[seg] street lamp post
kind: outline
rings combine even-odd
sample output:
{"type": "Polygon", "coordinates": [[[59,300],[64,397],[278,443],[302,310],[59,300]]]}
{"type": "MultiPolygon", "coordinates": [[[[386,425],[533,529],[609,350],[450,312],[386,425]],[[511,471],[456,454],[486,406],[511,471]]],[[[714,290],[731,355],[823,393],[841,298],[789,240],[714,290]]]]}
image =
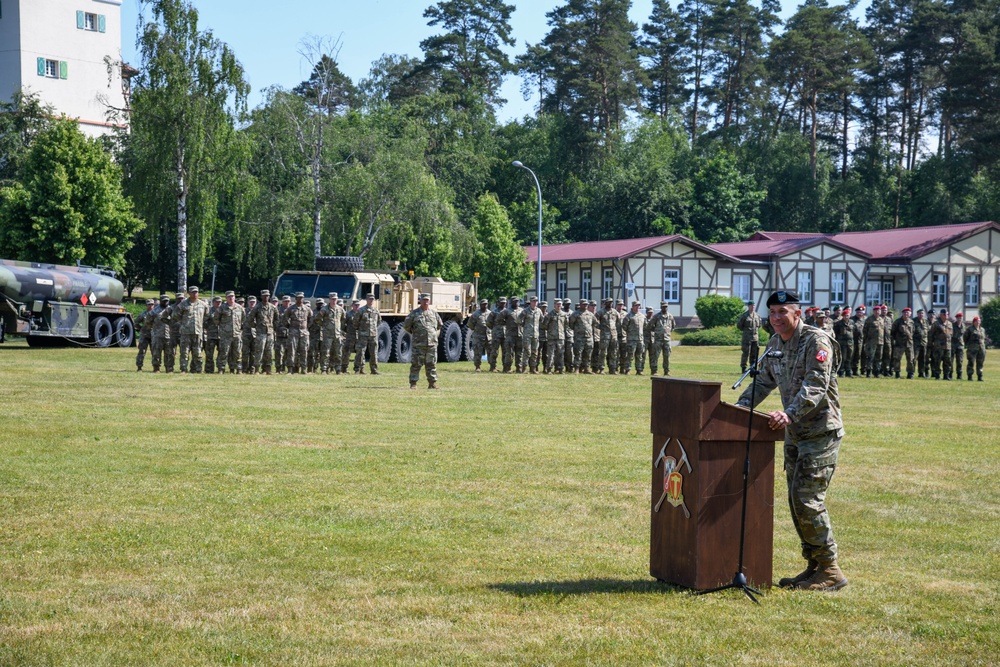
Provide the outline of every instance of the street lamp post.
{"type": "Polygon", "coordinates": [[[536,294],[539,300],[543,299],[542,292],[542,212],[542,197],[540,185],[536,175],[532,170],[519,161],[515,160],[511,165],[528,171],[532,176],[536,185],[538,201],[538,228],[537,253],[536,294]]]}

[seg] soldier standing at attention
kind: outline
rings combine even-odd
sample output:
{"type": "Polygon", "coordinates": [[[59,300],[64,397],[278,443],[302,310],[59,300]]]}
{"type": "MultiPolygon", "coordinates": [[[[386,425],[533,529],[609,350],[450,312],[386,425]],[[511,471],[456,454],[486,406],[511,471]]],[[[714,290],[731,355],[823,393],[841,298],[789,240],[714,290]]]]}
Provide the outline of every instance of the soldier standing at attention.
{"type": "Polygon", "coordinates": [[[853,358],[855,333],[854,330],[854,322],[851,318],[851,309],[845,306],[841,312],[841,317],[833,324],[834,334],[835,338],[841,350],[842,362],[840,368],[836,370],[838,377],[850,377],[852,374],[851,363],[853,358]]]}
{"type": "Polygon", "coordinates": [[[915,361],[917,376],[921,378],[925,378],[929,377],[929,367],[927,349],[927,345],[929,333],[929,325],[926,319],[924,309],[919,309],[914,320],[914,345],[915,361]]]}
{"type": "Polygon", "coordinates": [[[653,334],[651,324],[652,317],[655,315],[652,307],[645,307],[644,342],[643,348],[644,360],[644,366],[652,348],[652,336],[653,334]]]}
{"type": "Polygon", "coordinates": [[[340,350],[343,324],[346,313],[338,302],[337,293],[329,293],[329,302],[323,310],[317,316],[321,324],[322,346],[320,353],[319,371],[327,375],[332,367],[336,374],[340,375],[340,350]]]}
{"type": "Polygon", "coordinates": [[[356,325],[355,318],[360,306],[360,301],[357,299],[352,300],[351,309],[346,311],[344,323],[345,335],[346,337],[342,353],[341,372],[346,373],[350,364],[351,355],[356,346],[356,325]]]}
{"type": "Polygon", "coordinates": [[[482,357],[489,353],[492,336],[490,328],[487,322],[490,314],[488,299],[481,299],[479,303],[479,309],[470,316],[468,327],[472,334],[472,347],[475,372],[481,372],[482,357]]]}
{"type": "Polygon", "coordinates": [[[907,379],[912,379],[914,372],[913,350],[914,324],[911,315],[912,309],[907,307],[903,309],[901,317],[893,322],[890,333],[893,345],[893,356],[892,361],[894,374],[896,379],[900,379],[901,361],[905,353],[907,364],[907,379]]]}
{"type": "Polygon", "coordinates": [[[307,358],[307,371],[312,374],[320,369],[320,362],[319,358],[321,353],[323,341],[322,329],[323,313],[326,306],[326,301],[322,298],[315,298],[315,312],[307,300],[304,305],[309,309],[312,316],[311,322],[308,328],[309,338],[309,342],[307,358]]]}
{"type": "Polygon", "coordinates": [[[932,356],[932,372],[934,379],[941,379],[943,362],[943,379],[952,380],[952,365],[951,346],[953,331],[952,324],[948,317],[947,310],[942,308],[937,319],[930,328],[929,342],[932,356]]]}
{"type": "Polygon", "coordinates": [[[605,299],[605,305],[600,320],[600,345],[598,355],[599,372],[603,372],[606,364],[609,374],[617,374],[618,364],[618,336],[620,313],[612,307],[612,299],[605,299]]]}
{"type": "Polygon", "coordinates": [[[162,360],[166,373],[172,373],[174,369],[174,350],[171,340],[171,331],[170,324],[172,317],[172,309],[169,296],[161,293],[159,306],[155,309],[156,315],[152,330],[153,368],[154,373],[159,372],[162,360]]]}
{"type": "Polygon", "coordinates": [[[218,351],[220,338],[217,321],[213,316],[217,313],[222,301],[222,297],[217,295],[212,298],[212,307],[207,311],[204,322],[205,342],[205,357],[204,372],[210,374],[215,372],[216,362],[216,355],[218,351]]]}
{"type": "Polygon", "coordinates": [[[835,370],[840,365],[840,349],[828,334],[806,325],[801,320],[797,293],[778,290],[767,299],[769,318],[776,332],[767,345],[767,349],[780,351],[783,356],[766,360],[757,379],[757,391],[748,386],[736,404],[751,408],[765,399],[776,387],[780,392],[783,409],[769,413],[771,429],[785,428],[784,460],[789,504],[807,566],[798,576],[779,580],[779,586],[803,590],[836,591],[849,583],[837,564],[838,549],[824,500],[836,466],[840,445],[844,435],[835,370]]]}
{"type": "Polygon", "coordinates": [[[957,313],[953,322],[952,343],[952,352],[953,360],[952,365],[957,373],[959,381],[961,380],[963,363],[965,362],[965,351],[964,336],[967,326],[964,322],[963,313],[957,313]]]}
{"type": "Polygon", "coordinates": [[[893,342],[891,332],[893,320],[893,314],[887,304],[881,305],[881,315],[883,328],[882,351],[882,377],[889,377],[892,372],[893,342]]]}
{"type": "Polygon", "coordinates": [[[410,312],[404,321],[403,329],[411,335],[413,350],[409,377],[410,389],[416,389],[416,384],[419,379],[421,366],[424,366],[429,389],[438,389],[436,367],[438,340],[439,333],[443,326],[443,322],[439,314],[434,309],[430,308],[430,294],[419,294],[419,307],[410,312]]]}
{"type": "MultiPolygon", "coordinates": [[[[746,371],[751,345],[759,342],[759,330],[762,323],[760,316],[756,313],[754,301],[746,301],[747,310],[739,316],[736,325],[737,329],[741,331],[741,373],[746,371]]],[[[652,372],[655,376],[656,368],[656,364],[652,363],[652,372]]]]}
{"type": "Polygon", "coordinates": [[[270,290],[262,290],[260,300],[251,312],[248,318],[254,330],[254,352],[253,373],[261,373],[272,374],[273,351],[275,338],[275,331],[278,319],[276,306],[270,302],[270,290]]]}
{"type": "Polygon", "coordinates": [[[488,357],[490,372],[499,372],[497,368],[498,359],[502,353],[506,330],[505,323],[507,308],[507,301],[506,297],[500,297],[497,301],[496,307],[487,317],[487,325],[491,330],[492,339],[488,357]]]}
{"type": "Polygon", "coordinates": [[[254,350],[255,346],[256,331],[251,322],[250,315],[256,307],[257,300],[257,296],[250,296],[246,301],[246,306],[241,331],[241,338],[242,342],[241,349],[242,355],[239,370],[245,374],[252,374],[254,370],[253,365],[255,354],[254,350]]]}
{"type": "Polygon", "coordinates": [[[564,365],[566,373],[572,373],[576,371],[574,332],[571,319],[574,312],[572,301],[568,298],[564,298],[562,302],[562,308],[566,318],[564,326],[565,331],[564,346],[564,365]]]}
{"type": "Polygon", "coordinates": [[[978,381],[983,382],[983,367],[985,359],[985,351],[988,340],[985,330],[981,326],[981,321],[979,316],[975,316],[972,321],[971,325],[967,326],[963,338],[966,347],[968,364],[967,365],[967,380],[972,382],[974,364],[978,381]]]}
{"type": "Polygon", "coordinates": [[[306,374],[307,366],[310,336],[309,327],[313,321],[313,315],[311,310],[304,302],[304,293],[298,291],[295,295],[295,303],[286,309],[283,316],[284,323],[288,331],[290,353],[286,361],[286,366],[290,373],[306,374]]]}
{"type": "Polygon", "coordinates": [[[239,372],[241,357],[242,327],[245,316],[244,310],[236,301],[234,291],[226,291],[226,301],[220,305],[213,316],[214,321],[219,333],[219,346],[217,368],[219,373],[225,373],[228,364],[230,374],[239,372]]]}
{"type": "Polygon", "coordinates": [[[617,368],[620,374],[624,368],[627,354],[627,346],[625,330],[625,319],[628,313],[625,308],[625,303],[623,299],[619,298],[615,300],[615,309],[618,313],[617,344],[618,351],[617,368]]]}
{"type": "Polygon", "coordinates": [[[633,301],[631,309],[625,320],[625,326],[627,350],[627,354],[623,371],[625,375],[629,375],[631,363],[634,361],[636,368],[636,375],[642,375],[644,367],[644,332],[646,321],[644,314],[640,312],[640,301],[633,301]]]}
{"type": "Polygon", "coordinates": [[[545,319],[548,313],[548,302],[539,302],[538,307],[541,311],[542,320],[541,320],[539,328],[539,349],[538,354],[539,362],[544,368],[547,358],[547,332],[545,324],[545,319]]]}
{"type": "Polygon", "coordinates": [[[875,377],[879,377],[881,368],[882,334],[882,324],[878,306],[874,306],[872,316],[865,321],[863,334],[865,357],[865,376],[870,378],[874,371],[875,377]]]}
{"type": "Polygon", "coordinates": [[[866,306],[863,304],[856,309],[855,315],[851,318],[854,325],[854,350],[853,357],[851,361],[851,375],[856,376],[867,371],[867,366],[864,360],[865,356],[863,345],[864,329],[866,318],[866,306]]]}
{"type": "Polygon", "coordinates": [[[146,310],[136,318],[135,323],[139,330],[138,343],[138,352],[136,358],[137,373],[142,370],[145,354],[152,342],[152,331],[155,320],[158,315],[155,311],[155,301],[151,299],[146,299],[146,310]]]}
{"type": "Polygon", "coordinates": [[[278,318],[275,333],[274,358],[276,372],[280,374],[290,369],[288,362],[291,352],[289,349],[289,343],[288,328],[284,318],[284,314],[287,309],[291,307],[291,296],[286,294],[282,298],[280,304],[275,304],[278,312],[278,318]]]}
{"type": "Polygon", "coordinates": [[[568,317],[561,307],[561,302],[557,299],[551,312],[543,318],[542,324],[549,342],[546,351],[546,357],[544,365],[544,374],[556,372],[562,375],[564,367],[564,350],[565,330],[568,317]]]}
{"type": "Polygon", "coordinates": [[[523,374],[527,368],[531,374],[538,374],[538,369],[541,329],[542,311],[537,307],[538,299],[536,295],[529,298],[529,306],[521,311],[518,317],[522,342],[521,355],[518,361],[518,372],[523,374]]]}
{"type": "Polygon", "coordinates": [[[180,367],[181,373],[188,373],[188,353],[191,357],[190,369],[192,373],[201,373],[203,361],[202,354],[202,342],[204,331],[203,327],[208,305],[199,299],[199,288],[193,285],[189,290],[189,299],[184,300],[175,308],[180,314],[180,367]]]}
{"type": "Polygon", "coordinates": [[[503,368],[503,373],[512,373],[520,355],[522,347],[521,329],[518,322],[522,309],[519,305],[519,297],[511,297],[504,319],[505,331],[504,335],[503,368]]]}
{"type": "Polygon", "coordinates": [[[179,359],[179,348],[181,336],[180,333],[180,311],[177,307],[185,300],[185,295],[181,293],[176,293],[174,301],[171,307],[170,323],[170,335],[171,333],[170,344],[173,349],[173,355],[175,359],[179,359]]]}
{"type": "Polygon", "coordinates": [[[375,293],[367,293],[366,298],[366,305],[359,308],[354,319],[356,334],[356,355],[354,369],[356,374],[364,374],[364,362],[366,351],[369,358],[369,366],[372,375],[378,375],[378,328],[382,321],[380,312],[375,304],[375,293]]]}
{"type": "Polygon", "coordinates": [[[674,318],[669,312],[669,302],[661,301],[659,312],[654,314],[648,326],[652,329],[652,351],[650,355],[650,361],[651,375],[656,375],[658,368],[658,360],[662,353],[663,360],[663,376],[669,376],[670,364],[672,329],[676,326],[674,318]]]}
{"type": "Polygon", "coordinates": [[[570,316],[570,324],[573,328],[574,342],[574,361],[576,365],[575,371],[584,374],[591,374],[591,357],[593,353],[593,328],[596,322],[594,314],[589,311],[588,300],[582,298],[578,305],[578,309],[570,316]]]}

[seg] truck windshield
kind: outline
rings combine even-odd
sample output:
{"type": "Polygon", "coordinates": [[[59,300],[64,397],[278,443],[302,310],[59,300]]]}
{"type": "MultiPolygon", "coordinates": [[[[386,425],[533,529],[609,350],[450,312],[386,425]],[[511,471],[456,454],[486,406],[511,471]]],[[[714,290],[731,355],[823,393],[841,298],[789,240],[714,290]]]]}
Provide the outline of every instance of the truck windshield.
{"type": "Polygon", "coordinates": [[[316,275],[302,274],[285,274],[280,277],[276,290],[276,296],[280,298],[285,295],[293,295],[297,292],[303,292],[306,298],[311,298],[316,281],[316,275]]]}
{"type": "Polygon", "coordinates": [[[349,275],[320,275],[317,283],[315,296],[324,298],[333,292],[337,293],[341,298],[348,299],[352,297],[356,281],[356,277],[349,275]]]}

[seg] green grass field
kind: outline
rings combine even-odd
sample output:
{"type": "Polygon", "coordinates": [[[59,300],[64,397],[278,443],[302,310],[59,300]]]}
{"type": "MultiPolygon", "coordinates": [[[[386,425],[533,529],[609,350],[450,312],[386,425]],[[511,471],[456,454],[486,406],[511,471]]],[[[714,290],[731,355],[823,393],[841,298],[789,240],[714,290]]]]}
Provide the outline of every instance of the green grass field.
{"type": "MultiPolygon", "coordinates": [[[[828,501],[850,586],[836,595],[770,590],[758,608],[736,592],[697,598],[648,577],[650,455],[649,378],[598,376],[531,376],[474,374],[470,364],[440,365],[442,391],[408,391],[404,365],[385,365],[383,376],[201,376],[136,374],[129,350],[35,350],[15,341],[0,347],[0,394],[4,417],[0,442],[0,665],[436,664],[630,665],[1000,665],[1000,491],[1000,352],[989,351],[985,383],[845,379],[841,390],[847,433],[828,501]]],[[[681,347],[674,350],[673,375],[733,383],[739,349],[681,347]]],[[[776,493],[774,579],[802,569],[779,475],[776,493]]]]}

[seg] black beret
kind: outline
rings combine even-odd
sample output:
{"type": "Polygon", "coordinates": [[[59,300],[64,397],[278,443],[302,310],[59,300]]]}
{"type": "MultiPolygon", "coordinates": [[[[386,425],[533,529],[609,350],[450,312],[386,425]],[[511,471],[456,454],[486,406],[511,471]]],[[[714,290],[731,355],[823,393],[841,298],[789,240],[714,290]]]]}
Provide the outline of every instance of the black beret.
{"type": "Polygon", "coordinates": [[[796,305],[800,303],[800,297],[796,292],[787,290],[779,290],[770,295],[766,302],[767,308],[775,305],[796,304],[796,305]]]}

